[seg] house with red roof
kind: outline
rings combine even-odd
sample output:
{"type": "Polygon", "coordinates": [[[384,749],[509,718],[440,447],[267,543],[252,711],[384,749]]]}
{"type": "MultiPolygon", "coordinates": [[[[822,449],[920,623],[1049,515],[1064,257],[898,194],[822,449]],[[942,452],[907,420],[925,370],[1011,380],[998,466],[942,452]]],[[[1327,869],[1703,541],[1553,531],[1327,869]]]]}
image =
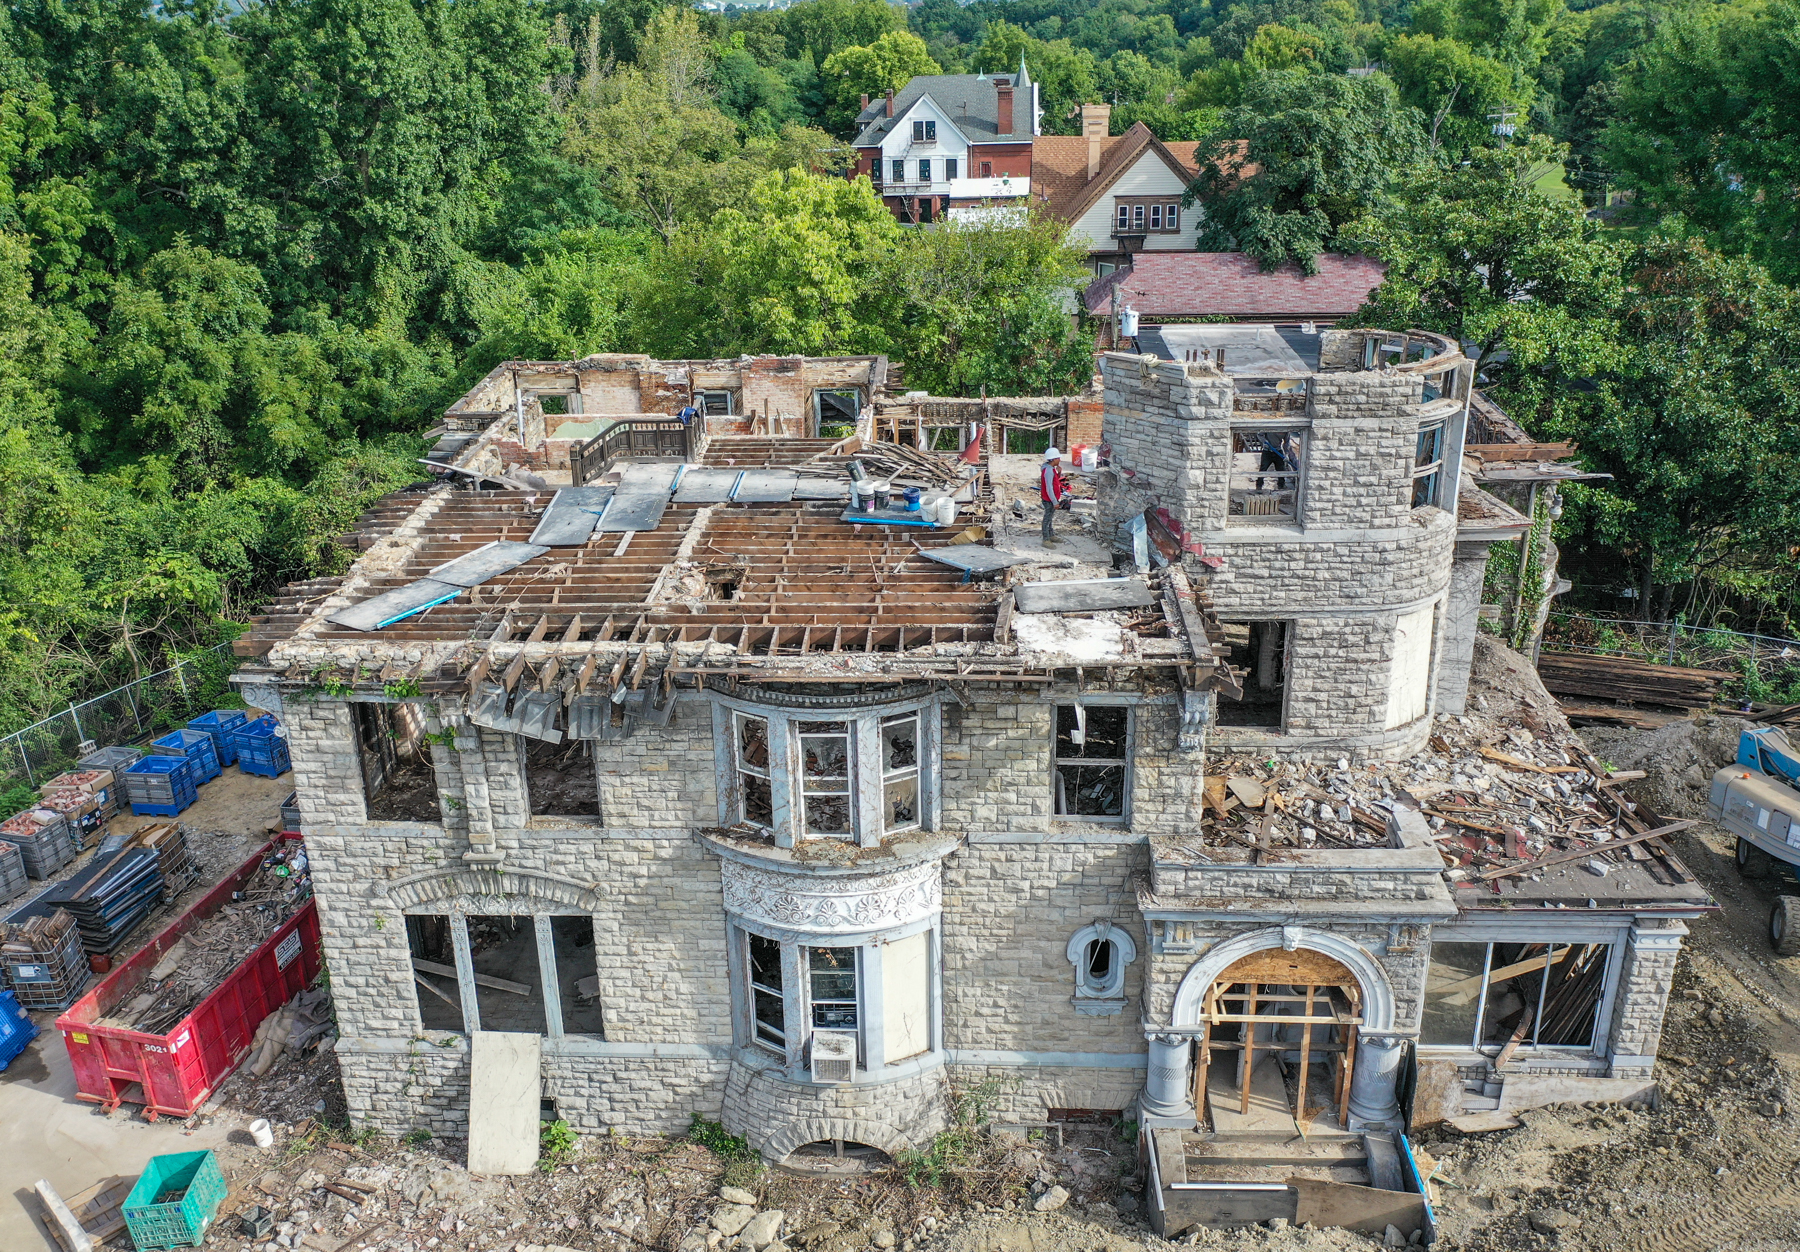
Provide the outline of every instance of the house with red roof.
{"type": "Polygon", "coordinates": [[[1102,276],[1130,263],[1139,254],[1193,250],[1200,213],[1183,207],[1181,199],[1196,172],[1195,142],[1162,142],[1140,121],[1118,136],[1109,135],[1111,105],[1081,105],[1082,134],[1075,136],[1037,136],[1032,143],[1032,200],[1070,225],[1073,240],[1086,246],[1095,274],[1102,276]]]}
{"type": "Polygon", "coordinates": [[[1316,258],[1317,273],[1308,276],[1292,262],[1263,273],[1256,260],[1240,252],[1142,252],[1131,257],[1131,265],[1090,283],[1082,298],[1089,314],[1104,318],[1129,305],[1147,323],[1219,315],[1246,322],[1333,322],[1352,315],[1383,280],[1385,265],[1370,257],[1322,253],[1316,258]]]}

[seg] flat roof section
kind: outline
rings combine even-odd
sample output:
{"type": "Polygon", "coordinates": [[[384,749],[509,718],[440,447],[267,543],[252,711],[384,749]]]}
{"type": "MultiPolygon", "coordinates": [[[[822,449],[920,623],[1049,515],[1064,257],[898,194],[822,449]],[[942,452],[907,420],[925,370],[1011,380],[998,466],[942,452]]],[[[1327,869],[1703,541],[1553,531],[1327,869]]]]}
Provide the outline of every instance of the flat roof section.
{"type": "Polygon", "coordinates": [[[1254,324],[1167,324],[1140,327],[1138,342],[1145,350],[1171,361],[1216,360],[1219,349],[1225,350],[1224,373],[1234,376],[1269,374],[1284,376],[1304,375],[1318,372],[1320,359],[1320,334],[1307,332],[1298,326],[1254,324]]]}

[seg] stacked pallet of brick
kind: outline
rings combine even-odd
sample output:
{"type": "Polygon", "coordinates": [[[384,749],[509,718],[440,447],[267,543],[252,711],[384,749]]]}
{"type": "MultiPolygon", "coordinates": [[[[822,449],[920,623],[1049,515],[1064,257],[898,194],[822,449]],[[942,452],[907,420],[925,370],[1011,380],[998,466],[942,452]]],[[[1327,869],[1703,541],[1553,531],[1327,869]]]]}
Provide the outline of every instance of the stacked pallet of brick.
{"type": "Polygon", "coordinates": [[[64,1010],[72,1004],[86,984],[90,970],[75,917],[60,908],[47,917],[35,917],[18,924],[0,924],[0,976],[17,997],[21,1007],[33,1010],[64,1010]]]}
{"type": "Polygon", "coordinates": [[[0,840],[16,845],[21,852],[28,875],[35,878],[48,878],[75,858],[75,849],[68,822],[60,813],[41,808],[24,811],[0,823],[0,840]]]}
{"type": "Polygon", "coordinates": [[[0,840],[0,904],[7,903],[25,892],[29,881],[22,855],[16,846],[0,840]]]}
{"type": "Polygon", "coordinates": [[[62,814],[69,824],[73,843],[77,851],[85,850],[90,833],[95,832],[117,812],[115,777],[109,770],[88,770],[66,772],[40,786],[40,807],[62,814]]]}

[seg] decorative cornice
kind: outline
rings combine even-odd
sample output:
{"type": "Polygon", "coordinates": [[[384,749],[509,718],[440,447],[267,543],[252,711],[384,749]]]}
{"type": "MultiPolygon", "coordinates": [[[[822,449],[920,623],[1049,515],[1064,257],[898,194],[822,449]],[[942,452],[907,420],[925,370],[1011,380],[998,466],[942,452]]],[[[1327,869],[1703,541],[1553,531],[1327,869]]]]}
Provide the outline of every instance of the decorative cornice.
{"type": "Polygon", "coordinates": [[[892,928],[927,919],[942,908],[941,861],[931,860],[864,875],[836,875],[828,877],[783,871],[726,859],[720,865],[725,909],[753,926],[759,924],[783,931],[801,931],[815,934],[845,935],[892,928]]]}
{"type": "Polygon", "coordinates": [[[377,891],[402,908],[462,897],[490,898],[508,896],[525,896],[591,912],[601,911],[602,903],[600,894],[589,884],[557,875],[511,868],[496,868],[435,870],[378,885],[377,891]]]}

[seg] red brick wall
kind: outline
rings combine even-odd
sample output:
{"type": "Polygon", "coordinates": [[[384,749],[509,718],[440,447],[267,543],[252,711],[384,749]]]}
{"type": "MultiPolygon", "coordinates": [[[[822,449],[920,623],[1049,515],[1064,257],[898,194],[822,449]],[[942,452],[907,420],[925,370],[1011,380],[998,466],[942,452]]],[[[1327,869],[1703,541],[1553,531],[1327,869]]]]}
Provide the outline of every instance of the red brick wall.
{"type": "Polygon", "coordinates": [[[985,144],[971,145],[968,150],[966,177],[980,177],[981,161],[992,161],[994,176],[1030,177],[1032,170],[1032,145],[1028,144],[985,144]]]}
{"type": "Polygon", "coordinates": [[[1104,397],[1096,396],[1091,398],[1083,397],[1071,397],[1067,403],[1067,440],[1070,447],[1078,445],[1098,446],[1102,441],[1102,431],[1104,408],[1104,397]]]}

